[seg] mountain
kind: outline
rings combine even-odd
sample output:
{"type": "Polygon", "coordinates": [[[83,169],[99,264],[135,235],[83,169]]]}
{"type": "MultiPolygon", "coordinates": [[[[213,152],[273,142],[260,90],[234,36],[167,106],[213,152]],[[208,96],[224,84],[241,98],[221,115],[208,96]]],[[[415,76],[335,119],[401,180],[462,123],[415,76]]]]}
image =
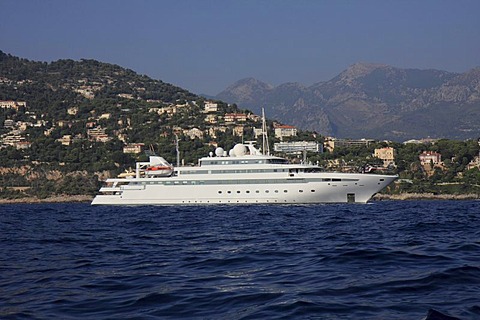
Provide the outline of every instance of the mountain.
{"type": "Polygon", "coordinates": [[[402,69],[382,64],[356,63],[329,81],[317,83],[308,87],[295,83],[283,84],[275,87],[251,78],[238,81],[216,97],[259,113],[261,107],[265,107],[268,116],[303,129],[313,130],[325,135],[347,138],[365,138],[388,139],[400,141],[415,138],[427,137],[456,139],[477,138],[480,134],[480,67],[461,74],[437,70],[402,69]]]}

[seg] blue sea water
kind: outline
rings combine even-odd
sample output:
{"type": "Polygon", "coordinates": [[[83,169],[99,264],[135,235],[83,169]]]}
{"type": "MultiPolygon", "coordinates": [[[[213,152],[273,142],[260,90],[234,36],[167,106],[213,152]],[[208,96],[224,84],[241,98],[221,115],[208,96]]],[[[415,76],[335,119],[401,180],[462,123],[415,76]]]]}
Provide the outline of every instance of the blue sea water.
{"type": "Polygon", "coordinates": [[[363,319],[423,319],[430,308],[464,319],[480,319],[480,201],[385,201],[362,205],[263,206],[219,206],[189,207],[185,206],[93,207],[88,204],[30,204],[0,205],[0,319],[363,319]]]}

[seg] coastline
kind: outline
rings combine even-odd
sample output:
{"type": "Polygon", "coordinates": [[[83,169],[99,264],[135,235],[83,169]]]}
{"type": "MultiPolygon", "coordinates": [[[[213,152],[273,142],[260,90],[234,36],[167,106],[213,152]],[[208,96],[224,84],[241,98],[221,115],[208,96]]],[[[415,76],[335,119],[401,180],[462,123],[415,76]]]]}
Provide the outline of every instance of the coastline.
{"type": "Polygon", "coordinates": [[[48,203],[71,203],[90,202],[93,200],[93,196],[85,195],[58,195],[41,199],[39,198],[28,198],[6,199],[0,199],[0,204],[25,204],[48,203]]]}
{"type": "MultiPolygon", "coordinates": [[[[374,201],[404,201],[427,200],[480,200],[480,194],[444,194],[422,193],[403,193],[401,194],[377,194],[371,199],[374,201]]],[[[93,196],[85,195],[58,195],[56,196],[41,199],[39,198],[29,198],[7,199],[0,199],[0,204],[27,204],[50,203],[89,203],[93,200],[93,196]]]]}
{"type": "Polygon", "coordinates": [[[422,193],[402,193],[400,194],[376,194],[371,200],[378,201],[384,201],[393,200],[391,201],[399,200],[403,201],[414,200],[476,200],[480,199],[480,194],[444,194],[422,193]]]}

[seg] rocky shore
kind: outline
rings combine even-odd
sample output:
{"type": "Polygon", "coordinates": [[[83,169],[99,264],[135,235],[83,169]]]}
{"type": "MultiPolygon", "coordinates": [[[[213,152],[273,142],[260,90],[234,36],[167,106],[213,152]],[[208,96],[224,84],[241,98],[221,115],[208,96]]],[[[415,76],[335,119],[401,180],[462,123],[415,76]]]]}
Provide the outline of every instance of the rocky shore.
{"type": "Polygon", "coordinates": [[[0,199],[0,204],[9,204],[20,203],[27,204],[32,203],[30,204],[37,203],[63,203],[86,202],[91,202],[93,199],[93,197],[88,195],[57,195],[55,196],[41,199],[39,198],[31,198],[33,197],[28,198],[8,199],[0,199]]]}
{"type": "Polygon", "coordinates": [[[444,194],[422,193],[404,193],[400,194],[376,194],[372,199],[378,201],[387,200],[475,200],[480,199],[480,194],[444,194]]]}
{"type": "MultiPolygon", "coordinates": [[[[376,194],[372,200],[377,201],[397,201],[420,200],[480,200],[480,194],[463,194],[459,195],[449,194],[417,193],[404,193],[402,194],[376,194]]],[[[21,203],[25,204],[42,203],[76,203],[81,202],[90,203],[93,199],[93,197],[88,195],[59,195],[42,199],[36,198],[3,199],[0,199],[0,204],[10,204],[21,203]]]]}

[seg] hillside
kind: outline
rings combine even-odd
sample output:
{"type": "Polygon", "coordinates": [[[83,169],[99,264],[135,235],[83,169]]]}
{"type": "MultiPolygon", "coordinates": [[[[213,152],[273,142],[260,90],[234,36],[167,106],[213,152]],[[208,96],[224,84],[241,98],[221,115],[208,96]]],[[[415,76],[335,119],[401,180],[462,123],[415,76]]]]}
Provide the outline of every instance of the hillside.
{"type": "Polygon", "coordinates": [[[138,74],[133,71],[119,66],[92,60],[59,60],[51,63],[32,61],[16,57],[0,51],[0,100],[19,100],[28,101],[31,110],[38,110],[56,113],[65,113],[66,108],[79,103],[98,100],[115,99],[142,100],[140,101],[154,100],[166,103],[174,102],[179,99],[188,100],[197,99],[195,95],[181,88],[138,74]]]}
{"type": "Polygon", "coordinates": [[[480,136],[480,68],[473,69],[463,74],[459,74],[436,70],[401,69],[386,65],[358,63],[350,67],[331,80],[306,87],[297,83],[289,83],[274,87],[254,79],[240,80],[216,96],[218,98],[258,112],[259,108],[265,107],[269,116],[304,129],[313,130],[325,135],[347,138],[362,138],[389,139],[399,141],[423,137],[458,139],[475,138],[480,136]]]}

